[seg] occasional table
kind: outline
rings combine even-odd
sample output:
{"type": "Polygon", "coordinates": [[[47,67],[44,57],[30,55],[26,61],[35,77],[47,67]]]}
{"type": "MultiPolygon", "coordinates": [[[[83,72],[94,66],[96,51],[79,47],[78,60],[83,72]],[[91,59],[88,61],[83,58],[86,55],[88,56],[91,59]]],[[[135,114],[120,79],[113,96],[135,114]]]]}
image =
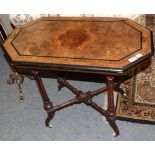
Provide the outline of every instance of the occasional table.
{"type": "Polygon", "coordinates": [[[66,107],[76,104],[84,103],[105,116],[111,127],[114,131],[116,136],[119,135],[119,130],[115,122],[116,119],[115,114],[114,98],[113,91],[116,90],[123,93],[123,90],[119,87],[122,80],[121,79],[127,76],[130,70],[140,63],[152,56],[152,46],[151,31],[127,18],[113,18],[91,17],[43,17],[15,29],[4,44],[5,54],[13,71],[17,72],[20,76],[25,75],[30,77],[35,80],[42,98],[44,107],[48,115],[45,121],[46,126],[50,127],[50,121],[53,117],[56,111],[58,111],[66,107]],[[107,85],[96,90],[89,90],[85,92],[74,87],[62,77],[58,75],[58,87],[60,91],[62,87],[66,87],[75,94],[74,98],[58,105],[54,106],[51,100],[49,99],[42,81],[42,73],[47,74],[51,72],[58,72],[84,73],[94,74],[98,77],[104,75],[107,80],[107,85]],[[93,97],[102,93],[107,91],[108,97],[108,106],[106,110],[93,101],[93,97]]]}

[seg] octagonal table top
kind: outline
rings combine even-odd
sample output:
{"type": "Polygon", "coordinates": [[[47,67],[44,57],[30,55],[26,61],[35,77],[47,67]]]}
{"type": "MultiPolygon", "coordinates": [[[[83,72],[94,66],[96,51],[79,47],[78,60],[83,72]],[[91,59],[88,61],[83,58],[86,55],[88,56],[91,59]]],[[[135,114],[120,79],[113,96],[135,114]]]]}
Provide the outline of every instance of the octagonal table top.
{"type": "Polygon", "coordinates": [[[17,27],[9,37],[4,44],[4,46],[9,56],[13,62],[18,64],[25,65],[27,64],[44,65],[46,64],[48,66],[57,65],[60,67],[66,66],[79,67],[92,68],[105,71],[122,72],[132,67],[136,63],[138,63],[146,58],[151,56],[152,54],[151,34],[149,30],[135,22],[127,18],[93,17],[43,17],[33,21],[20,27],[17,27]]]}

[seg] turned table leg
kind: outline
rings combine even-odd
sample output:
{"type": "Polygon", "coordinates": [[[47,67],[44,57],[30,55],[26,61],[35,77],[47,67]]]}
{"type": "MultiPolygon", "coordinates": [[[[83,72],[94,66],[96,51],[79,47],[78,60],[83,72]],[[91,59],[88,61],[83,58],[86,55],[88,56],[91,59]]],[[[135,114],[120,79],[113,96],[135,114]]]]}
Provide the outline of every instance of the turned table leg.
{"type": "Polygon", "coordinates": [[[119,130],[115,122],[115,113],[114,98],[114,77],[112,76],[107,76],[107,85],[108,93],[107,91],[108,95],[108,102],[107,117],[107,121],[108,121],[110,126],[111,126],[115,133],[115,136],[118,136],[119,134],[119,130]]]}
{"type": "Polygon", "coordinates": [[[46,111],[48,116],[47,117],[45,121],[45,125],[48,127],[52,127],[53,126],[49,123],[53,117],[55,112],[51,111],[52,107],[53,109],[53,104],[48,97],[48,96],[47,94],[41,78],[39,77],[39,73],[40,72],[36,71],[31,72],[33,73],[35,80],[39,90],[41,96],[43,101],[44,108],[46,111]]]}

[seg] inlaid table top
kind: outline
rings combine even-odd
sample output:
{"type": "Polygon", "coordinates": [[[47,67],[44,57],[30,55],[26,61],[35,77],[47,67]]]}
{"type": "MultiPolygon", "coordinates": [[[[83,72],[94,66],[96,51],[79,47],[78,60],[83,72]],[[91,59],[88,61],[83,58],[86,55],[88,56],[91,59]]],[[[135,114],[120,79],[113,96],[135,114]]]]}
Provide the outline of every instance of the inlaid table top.
{"type": "Polygon", "coordinates": [[[151,34],[149,30],[133,21],[129,19],[125,18],[116,18],[94,17],[43,17],[15,29],[4,44],[4,46],[9,56],[14,63],[23,65],[30,64],[35,64],[40,65],[45,64],[48,66],[57,65],[61,67],[64,66],[70,66],[80,68],[82,67],[87,68],[95,68],[98,70],[105,71],[122,72],[128,69],[137,63],[152,55],[151,34]]]}

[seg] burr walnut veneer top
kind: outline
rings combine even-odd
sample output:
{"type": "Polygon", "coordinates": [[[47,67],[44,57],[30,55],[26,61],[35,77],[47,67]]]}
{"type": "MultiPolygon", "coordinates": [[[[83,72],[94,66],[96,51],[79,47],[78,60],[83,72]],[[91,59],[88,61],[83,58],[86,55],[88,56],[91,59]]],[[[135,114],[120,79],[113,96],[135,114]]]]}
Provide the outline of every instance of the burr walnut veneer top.
{"type": "Polygon", "coordinates": [[[4,44],[4,46],[8,54],[14,63],[26,64],[31,63],[51,65],[56,64],[61,66],[66,65],[79,66],[92,67],[106,69],[111,68],[115,71],[123,71],[124,67],[130,66],[137,61],[151,54],[151,38],[150,31],[142,26],[131,20],[126,18],[113,18],[91,17],[43,17],[15,29],[4,44]]]}

